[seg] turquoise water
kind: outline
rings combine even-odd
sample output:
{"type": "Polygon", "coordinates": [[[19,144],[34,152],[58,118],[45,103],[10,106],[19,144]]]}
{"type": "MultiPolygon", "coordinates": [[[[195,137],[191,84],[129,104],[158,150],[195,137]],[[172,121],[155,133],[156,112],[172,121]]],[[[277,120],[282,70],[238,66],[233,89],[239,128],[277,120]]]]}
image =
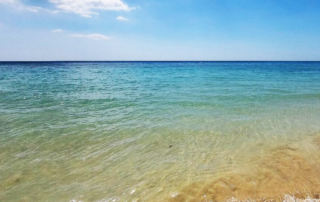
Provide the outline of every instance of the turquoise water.
{"type": "MultiPolygon", "coordinates": [[[[0,63],[0,201],[97,201],[101,202],[114,201],[160,201],[167,197],[176,196],[182,188],[194,182],[202,181],[238,167],[243,164],[251,164],[251,156],[263,154],[272,146],[301,141],[320,133],[320,63],[316,62],[63,62],[31,63],[0,63]]],[[[301,150],[306,151],[302,145],[301,150]]]]}

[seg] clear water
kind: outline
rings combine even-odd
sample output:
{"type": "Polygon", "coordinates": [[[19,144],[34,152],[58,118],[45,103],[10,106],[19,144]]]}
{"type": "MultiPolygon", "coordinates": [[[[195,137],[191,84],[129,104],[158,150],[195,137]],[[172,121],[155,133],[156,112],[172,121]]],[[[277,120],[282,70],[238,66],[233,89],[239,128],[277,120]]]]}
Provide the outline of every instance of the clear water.
{"type": "Polygon", "coordinates": [[[97,201],[101,202],[118,201],[159,201],[172,200],[187,187],[194,183],[199,183],[222,176],[227,172],[242,168],[246,165],[254,165],[257,159],[270,153],[270,149],[281,145],[294,144],[302,154],[312,154],[312,159],[318,159],[318,154],[310,142],[320,133],[320,63],[314,62],[52,62],[50,63],[0,63],[0,201],[79,201],[86,202],[97,201]]]}

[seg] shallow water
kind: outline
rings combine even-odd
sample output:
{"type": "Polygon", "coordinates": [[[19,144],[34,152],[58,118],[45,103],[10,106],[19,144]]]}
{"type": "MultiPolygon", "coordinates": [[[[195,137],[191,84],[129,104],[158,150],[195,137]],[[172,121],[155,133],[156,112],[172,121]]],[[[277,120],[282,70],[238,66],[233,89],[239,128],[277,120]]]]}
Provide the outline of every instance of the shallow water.
{"type": "Polygon", "coordinates": [[[49,63],[0,63],[0,201],[80,201],[84,202],[131,201],[222,201],[232,198],[257,200],[261,198],[280,201],[287,194],[295,195],[299,192],[302,199],[308,196],[316,198],[319,192],[319,176],[320,155],[318,138],[320,134],[320,63],[312,62],[108,62],[54,62],[49,63]],[[231,186],[222,190],[220,185],[231,186]]]}

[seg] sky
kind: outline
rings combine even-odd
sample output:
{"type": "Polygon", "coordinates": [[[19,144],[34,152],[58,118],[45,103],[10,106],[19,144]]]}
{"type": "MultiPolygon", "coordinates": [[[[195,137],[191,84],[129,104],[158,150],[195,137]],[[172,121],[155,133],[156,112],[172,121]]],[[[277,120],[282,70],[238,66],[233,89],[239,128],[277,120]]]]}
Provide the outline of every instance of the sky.
{"type": "Polygon", "coordinates": [[[314,0],[183,0],[0,0],[0,61],[84,61],[101,60],[106,61],[131,60],[208,60],[212,61],[249,60],[305,60],[320,60],[320,0],[314,0]]]}

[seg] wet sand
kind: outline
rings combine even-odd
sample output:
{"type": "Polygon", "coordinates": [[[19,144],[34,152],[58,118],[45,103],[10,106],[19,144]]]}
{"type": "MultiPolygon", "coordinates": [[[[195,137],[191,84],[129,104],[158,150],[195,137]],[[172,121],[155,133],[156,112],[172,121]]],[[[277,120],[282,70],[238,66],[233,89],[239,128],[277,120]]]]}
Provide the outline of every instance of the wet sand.
{"type": "Polygon", "coordinates": [[[183,188],[179,193],[164,200],[170,202],[196,202],[231,201],[297,201],[305,199],[314,199],[313,202],[320,198],[320,163],[319,159],[320,149],[320,136],[311,139],[306,143],[296,142],[274,147],[269,149],[264,156],[257,155],[250,160],[247,164],[241,165],[236,169],[219,175],[213,179],[207,179],[201,182],[193,183],[183,188]]]}

